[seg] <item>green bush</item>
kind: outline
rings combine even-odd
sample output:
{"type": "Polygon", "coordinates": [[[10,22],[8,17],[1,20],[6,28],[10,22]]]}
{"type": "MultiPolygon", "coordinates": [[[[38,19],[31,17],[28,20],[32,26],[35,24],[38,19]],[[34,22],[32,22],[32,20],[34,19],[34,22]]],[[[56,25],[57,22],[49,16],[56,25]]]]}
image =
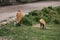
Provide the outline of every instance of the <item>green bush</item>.
{"type": "Polygon", "coordinates": [[[29,15],[25,15],[22,20],[21,23],[25,25],[32,25],[33,18],[31,18],[33,17],[29,15]]]}
{"type": "Polygon", "coordinates": [[[53,8],[54,7],[50,6],[47,8],[53,10],[53,8]]]}
{"type": "Polygon", "coordinates": [[[37,24],[42,17],[47,23],[53,22],[59,24],[60,22],[57,18],[59,18],[60,20],[59,15],[60,7],[54,7],[48,6],[50,7],[46,7],[41,10],[35,10],[31,12],[29,12],[29,14],[24,16],[22,20],[22,24],[29,25],[31,25],[37,22],[37,24]]]}
{"type": "Polygon", "coordinates": [[[45,9],[44,7],[41,11],[45,14],[50,12],[52,10],[50,9],[45,7],[45,9]]]}
{"type": "Polygon", "coordinates": [[[29,15],[36,16],[38,16],[37,10],[33,10],[35,11],[29,12],[29,15]]]}
{"type": "Polygon", "coordinates": [[[54,22],[56,24],[60,24],[60,20],[59,19],[55,19],[54,22]]]}
{"type": "Polygon", "coordinates": [[[56,7],[53,9],[58,12],[59,15],[60,13],[60,6],[56,7]]]}
{"type": "Polygon", "coordinates": [[[34,20],[35,22],[39,22],[40,18],[39,16],[34,16],[34,20]]]}

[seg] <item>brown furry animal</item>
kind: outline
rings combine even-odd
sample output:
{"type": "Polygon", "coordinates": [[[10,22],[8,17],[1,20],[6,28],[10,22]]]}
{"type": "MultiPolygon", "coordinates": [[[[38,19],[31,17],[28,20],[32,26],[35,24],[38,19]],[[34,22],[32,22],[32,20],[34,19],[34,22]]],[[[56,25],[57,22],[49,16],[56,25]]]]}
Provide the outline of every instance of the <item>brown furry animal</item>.
{"type": "Polygon", "coordinates": [[[44,19],[40,19],[39,21],[40,23],[40,28],[45,29],[46,27],[45,28],[46,22],[44,19]]]}
{"type": "Polygon", "coordinates": [[[19,9],[16,15],[17,20],[16,18],[17,22],[18,25],[19,23],[19,26],[22,19],[22,14],[20,10],[19,9]]]}

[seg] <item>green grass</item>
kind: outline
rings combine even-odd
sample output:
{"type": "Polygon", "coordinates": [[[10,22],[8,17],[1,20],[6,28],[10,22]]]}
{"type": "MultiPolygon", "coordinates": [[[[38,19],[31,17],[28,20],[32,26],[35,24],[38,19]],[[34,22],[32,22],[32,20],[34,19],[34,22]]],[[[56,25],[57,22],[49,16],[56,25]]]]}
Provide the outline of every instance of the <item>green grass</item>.
{"type": "Polygon", "coordinates": [[[59,26],[60,22],[60,15],[59,17],[60,13],[60,6],[55,8],[54,6],[54,8],[52,7],[43,8],[43,9],[38,12],[39,11],[33,11],[29,13],[29,14],[24,16],[21,23],[23,25],[20,27],[18,26],[14,27],[13,23],[11,23],[7,25],[0,27],[0,36],[3,36],[1,37],[5,36],[9,37],[7,36],[12,36],[13,38],[13,40],[60,40],[60,24],[59,26]],[[41,18],[45,19],[47,23],[46,28],[47,29],[34,28],[30,25],[32,25],[39,22],[38,21],[38,20],[41,18]],[[52,10],[52,11],[51,12],[51,10],[52,10]],[[48,14],[48,15],[47,16],[47,14],[48,14]],[[55,15],[52,15],[53,14],[55,15]],[[44,16],[41,16],[42,15],[44,16]],[[49,18],[49,16],[50,16],[50,17],[49,18]],[[51,24],[48,24],[49,23],[51,24]]]}
{"type": "Polygon", "coordinates": [[[13,40],[60,40],[60,25],[56,24],[47,24],[47,29],[44,29],[34,28],[30,26],[24,26],[26,25],[19,27],[15,27],[14,28],[13,23],[10,24],[1,28],[0,31],[0,36],[12,36],[13,38],[13,40]]]}

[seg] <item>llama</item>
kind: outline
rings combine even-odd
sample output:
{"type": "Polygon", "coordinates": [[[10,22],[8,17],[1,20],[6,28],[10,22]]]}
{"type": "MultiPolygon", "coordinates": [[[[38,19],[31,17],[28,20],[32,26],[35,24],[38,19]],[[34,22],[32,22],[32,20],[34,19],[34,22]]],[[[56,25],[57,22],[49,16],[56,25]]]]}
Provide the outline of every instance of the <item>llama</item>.
{"type": "Polygon", "coordinates": [[[46,22],[44,19],[40,19],[39,21],[40,23],[40,28],[45,29],[46,27],[45,28],[46,22]]]}
{"type": "Polygon", "coordinates": [[[19,10],[16,15],[17,24],[20,25],[22,18],[22,14],[20,10],[19,10]]]}

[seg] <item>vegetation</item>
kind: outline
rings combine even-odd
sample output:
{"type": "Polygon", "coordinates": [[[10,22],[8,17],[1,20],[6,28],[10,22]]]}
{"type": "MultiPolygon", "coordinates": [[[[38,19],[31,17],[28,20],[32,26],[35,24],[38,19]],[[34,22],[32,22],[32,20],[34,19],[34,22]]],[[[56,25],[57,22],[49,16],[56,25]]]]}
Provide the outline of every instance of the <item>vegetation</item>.
{"type": "Polygon", "coordinates": [[[41,10],[35,10],[31,12],[29,12],[29,14],[24,16],[21,22],[23,24],[27,25],[27,24],[31,25],[39,22],[39,19],[43,18],[44,19],[45,19],[47,23],[51,23],[51,22],[56,24],[60,24],[60,6],[56,7],[54,7],[48,6],[50,7],[46,7],[41,10]]]}
{"type": "Polygon", "coordinates": [[[14,38],[11,40],[60,40],[60,25],[56,24],[47,24],[47,29],[42,29],[34,28],[30,26],[26,26],[24,25],[20,27],[15,27],[14,28],[13,23],[10,24],[5,26],[0,29],[0,36],[3,36],[1,37],[5,36],[9,37],[7,36],[12,36],[14,38]]]}
{"type": "Polygon", "coordinates": [[[11,40],[60,40],[60,6],[56,7],[54,7],[48,6],[50,7],[46,7],[41,10],[35,10],[31,12],[28,13],[30,14],[25,15],[23,18],[21,22],[21,26],[20,27],[18,26],[14,27],[13,23],[11,23],[7,25],[1,27],[0,30],[0,36],[3,36],[1,37],[6,36],[12,36],[14,38],[11,40]],[[39,19],[41,18],[45,19],[47,23],[46,28],[47,29],[43,29],[33,28],[32,25],[36,23],[39,23],[39,19]]]}

